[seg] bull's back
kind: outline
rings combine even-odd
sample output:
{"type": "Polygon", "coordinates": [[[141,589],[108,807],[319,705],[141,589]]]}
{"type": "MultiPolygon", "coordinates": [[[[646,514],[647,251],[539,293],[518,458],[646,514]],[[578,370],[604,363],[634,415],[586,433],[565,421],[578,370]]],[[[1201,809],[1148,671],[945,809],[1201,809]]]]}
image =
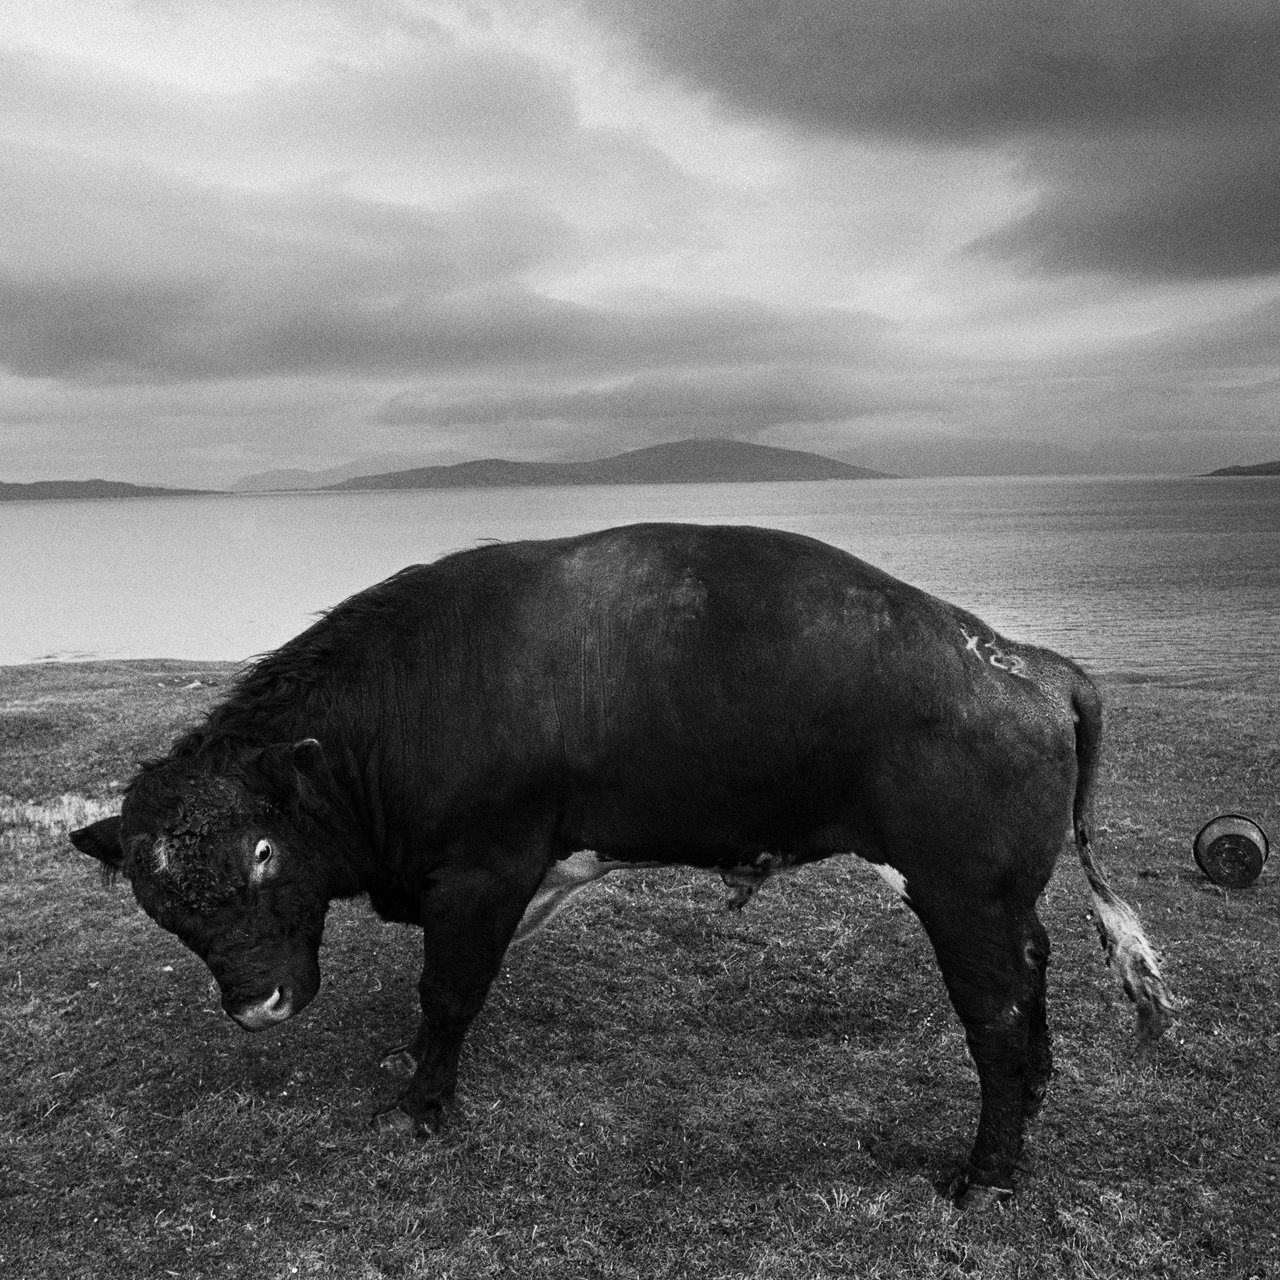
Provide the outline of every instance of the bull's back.
{"type": "Polygon", "coordinates": [[[1006,640],[977,619],[828,545],[796,535],[752,528],[647,525],[552,542],[489,548],[471,587],[488,655],[473,667],[472,707],[484,704],[482,755],[497,752],[505,762],[488,775],[537,777],[537,786],[559,788],[568,842],[626,853],[700,844],[710,861],[733,845],[791,846],[810,857],[871,839],[885,812],[922,787],[954,789],[964,778],[990,795],[992,777],[1016,784],[1047,767],[1066,793],[1074,784],[1069,690],[1075,669],[1054,654],[1006,640]]]}
{"type": "Polygon", "coordinates": [[[1008,640],[976,617],[827,544],[799,535],[758,528],[651,525],[623,528],[564,542],[540,576],[529,578],[517,631],[566,697],[565,710],[597,712],[597,722],[562,723],[578,740],[657,719],[670,730],[690,731],[721,714],[727,731],[742,717],[762,736],[789,735],[798,727],[852,741],[893,724],[933,724],[955,733],[1049,715],[1058,724],[1069,723],[1070,691],[1080,672],[1053,652],[1008,640]]]}

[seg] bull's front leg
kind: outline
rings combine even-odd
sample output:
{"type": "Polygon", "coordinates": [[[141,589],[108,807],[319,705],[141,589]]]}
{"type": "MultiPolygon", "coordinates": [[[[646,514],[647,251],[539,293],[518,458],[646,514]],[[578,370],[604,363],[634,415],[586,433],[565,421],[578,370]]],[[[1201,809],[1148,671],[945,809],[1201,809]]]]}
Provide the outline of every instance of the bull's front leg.
{"type": "Polygon", "coordinates": [[[413,1073],[396,1106],[377,1114],[378,1126],[419,1134],[438,1131],[444,1109],[455,1094],[458,1062],[465,1035],[484,1002],[514,931],[545,870],[545,861],[530,857],[438,876],[423,897],[420,916],[424,932],[424,964],[419,986],[422,1020],[414,1039],[382,1062],[396,1074],[413,1073]]]}
{"type": "Polygon", "coordinates": [[[482,1006],[492,978],[481,989],[453,990],[436,986],[437,980],[424,977],[420,989],[423,1014],[418,1033],[398,1056],[404,1065],[415,1063],[408,1084],[395,1106],[377,1117],[381,1126],[401,1129],[416,1136],[440,1130],[444,1108],[454,1099],[459,1058],[467,1030],[482,1006]]]}

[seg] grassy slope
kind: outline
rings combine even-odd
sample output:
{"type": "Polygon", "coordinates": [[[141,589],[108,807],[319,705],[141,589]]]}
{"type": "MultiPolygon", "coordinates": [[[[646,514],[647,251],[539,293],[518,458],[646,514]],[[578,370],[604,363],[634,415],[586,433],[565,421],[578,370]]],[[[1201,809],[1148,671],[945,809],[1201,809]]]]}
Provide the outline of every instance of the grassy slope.
{"type": "Polygon", "coordinates": [[[1042,912],[1056,947],[1050,989],[1058,1068],[1012,1209],[960,1216],[933,1189],[965,1155],[977,1119],[977,1083],[922,932],[864,867],[845,859],[767,886],[741,917],[718,915],[719,882],[676,871],[617,877],[510,957],[465,1050],[458,1111],[441,1139],[410,1147],[371,1130],[370,1113],[393,1089],[375,1070],[378,1053],[413,1029],[416,937],[352,903],[334,907],[324,947],[325,988],[310,1008],[276,1034],[247,1036],[221,1014],[205,967],[141,914],[124,885],[108,890],[65,839],[59,813],[78,822],[83,798],[108,802],[138,757],[156,752],[221,691],[190,682],[228,679],[230,668],[165,662],[0,669],[0,1274],[18,1276],[720,1276],[1259,1276],[1279,1274],[1280,863],[1249,890],[1225,897],[1198,875],[1188,851],[1200,822],[1224,808],[1249,812],[1279,834],[1280,689],[1237,691],[1110,684],[1109,746],[1098,806],[1099,846],[1120,890],[1139,906],[1187,1009],[1157,1049],[1139,1049],[1127,1004],[1099,960],[1080,873],[1065,857],[1042,912]]]}

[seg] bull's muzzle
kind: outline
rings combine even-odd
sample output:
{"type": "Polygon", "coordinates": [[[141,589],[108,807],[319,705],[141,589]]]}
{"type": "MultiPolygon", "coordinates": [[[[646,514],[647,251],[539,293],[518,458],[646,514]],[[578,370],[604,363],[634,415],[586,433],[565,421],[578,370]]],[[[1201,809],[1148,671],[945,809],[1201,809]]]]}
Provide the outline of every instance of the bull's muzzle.
{"type": "Polygon", "coordinates": [[[226,1008],[227,1013],[243,1028],[250,1031],[258,1031],[266,1029],[288,1019],[295,1011],[293,995],[287,988],[279,986],[266,999],[244,1005],[236,1009],[226,1008]]]}

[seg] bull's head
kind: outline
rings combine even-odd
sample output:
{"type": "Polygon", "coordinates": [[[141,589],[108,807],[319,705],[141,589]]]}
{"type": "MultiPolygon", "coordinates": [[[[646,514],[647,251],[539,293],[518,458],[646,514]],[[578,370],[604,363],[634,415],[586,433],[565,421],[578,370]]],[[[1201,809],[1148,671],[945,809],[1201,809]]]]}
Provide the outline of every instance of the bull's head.
{"type": "Polygon", "coordinates": [[[320,985],[318,955],[329,894],[306,832],[315,820],[307,811],[308,781],[324,770],[323,752],[314,738],[250,752],[213,770],[206,762],[173,759],[145,768],[129,787],[121,814],[73,831],[70,840],[82,851],[99,859],[109,872],[127,875],[142,908],[204,960],[221,987],[223,1009],[244,1028],[257,1031],[284,1021],[310,1003],[320,985]]]}

